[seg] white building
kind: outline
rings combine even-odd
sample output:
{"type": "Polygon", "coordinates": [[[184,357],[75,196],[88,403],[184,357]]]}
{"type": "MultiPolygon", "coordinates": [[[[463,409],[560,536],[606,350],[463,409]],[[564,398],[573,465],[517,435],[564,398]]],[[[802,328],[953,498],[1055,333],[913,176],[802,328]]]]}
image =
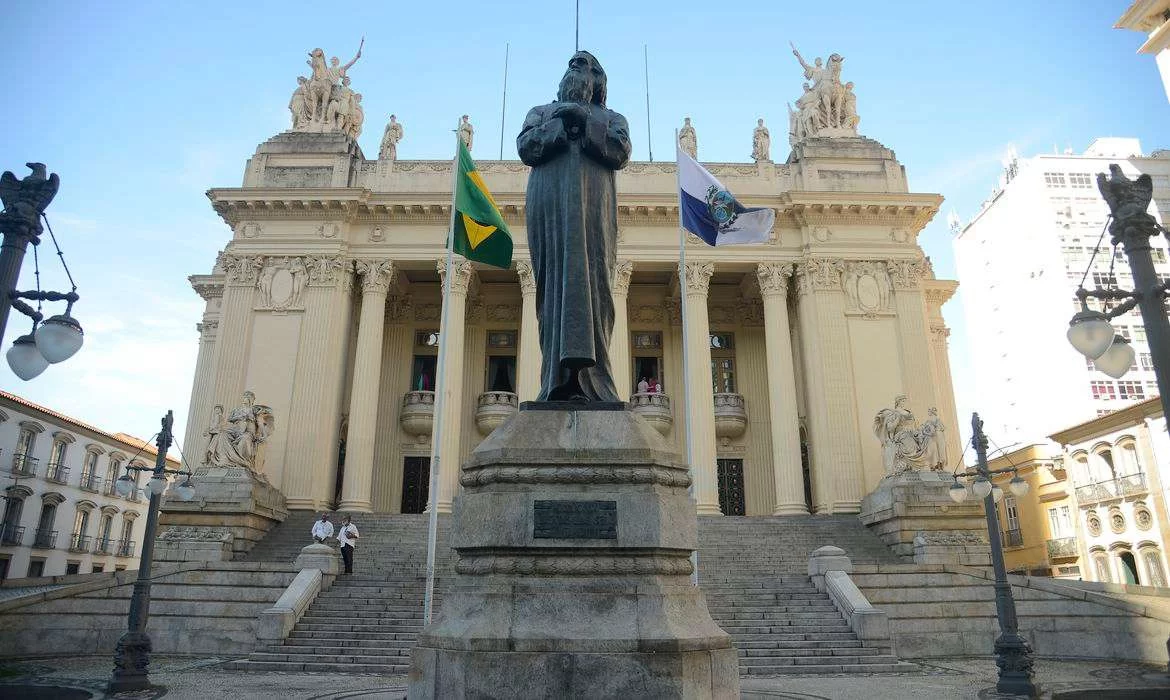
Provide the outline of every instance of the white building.
{"type": "MultiPolygon", "coordinates": [[[[1147,398],[1158,393],[1141,317],[1135,310],[1112,321],[1115,328],[1132,342],[1136,353],[1134,367],[1118,381],[1096,370],[1064,339],[1070,318],[1080,308],[1074,294],[1092,261],[1084,287],[1113,286],[1132,290],[1133,280],[1123,252],[1112,250],[1108,233],[1102,236],[1109,211],[1096,186],[1096,173],[1107,172],[1109,163],[1118,163],[1129,178],[1149,172],[1154,181],[1154,202],[1150,210],[1161,222],[1170,219],[1170,151],[1160,150],[1144,157],[1137,138],[1097,138],[1082,155],[1069,153],[1020,158],[1010,153],[999,185],[967,226],[955,226],[956,265],[963,295],[977,388],[975,404],[987,421],[987,430],[1002,445],[1035,441],[1055,431],[1147,398]]],[[[1151,239],[1156,269],[1170,280],[1170,265],[1164,236],[1151,239]]]]}
{"type": "MultiPolygon", "coordinates": [[[[155,462],[156,448],[128,435],[108,433],[9,393],[0,390],[0,461],[4,506],[0,529],[0,579],[74,574],[137,568],[148,500],[138,488],[126,499],[116,495],[114,484],[126,465],[151,466],[155,462]]],[[[128,473],[143,485],[148,477],[136,471],[128,473]]],[[[178,461],[168,460],[171,468],[178,468],[178,461]]]]}
{"type": "Polygon", "coordinates": [[[1159,69],[1168,99],[1170,99],[1170,0],[1136,0],[1131,5],[1113,27],[1117,29],[1128,29],[1149,35],[1147,41],[1138,49],[1138,53],[1154,55],[1159,69]]]}

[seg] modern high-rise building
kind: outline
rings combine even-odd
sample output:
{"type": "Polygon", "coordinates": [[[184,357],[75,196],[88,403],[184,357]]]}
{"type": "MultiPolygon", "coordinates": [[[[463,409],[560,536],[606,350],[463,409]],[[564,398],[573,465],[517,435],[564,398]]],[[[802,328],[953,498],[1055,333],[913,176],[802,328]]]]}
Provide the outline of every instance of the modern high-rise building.
{"type": "MultiPolygon", "coordinates": [[[[1116,162],[1129,178],[1149,172],[1155,185],[1151,211],[1162,223],[1170,218],[1170,150],[1158,150],[1146,157],[1137,138],[1097,138],[1082,154],[1065,153],[1022,158],[1010,152],[999,184],[972,220],[963,227],[954,222],[957,273],[962,289],[977,388],[974,404],[986,418],[988,431],[1002,445],[1031,442],[1064,428],[1158,394],[1142,319],[1136,309],[1112,321],[1118,332],[1132,342],[1136,353],[1134,365],[1119,381],[1093,368],[1064,338],[1071,316],[1081,308],[1074,294],[1079,286],[1132,288],[1133,282],[1123,251],[1114,250],[1105,227],[1109,211],[1098,190],[1095,177],[1116,162]]],[[[1156,269],[1170,281],[1170,261],[1164,236],[1151,240],[1156,269]]],[[[1092,308],[1104,308],[1090,299],[1092,308]]]]}
{"type": "Polygon", "coordinates": [[[1167,96],[1170,100],[1170,0],[1136,0],[1119,19],[1113,28],[1137,31],[1148,35],[1147,41],[1138,49],[1138,53],[1154,55],[1159,69],[1167,96]]]}

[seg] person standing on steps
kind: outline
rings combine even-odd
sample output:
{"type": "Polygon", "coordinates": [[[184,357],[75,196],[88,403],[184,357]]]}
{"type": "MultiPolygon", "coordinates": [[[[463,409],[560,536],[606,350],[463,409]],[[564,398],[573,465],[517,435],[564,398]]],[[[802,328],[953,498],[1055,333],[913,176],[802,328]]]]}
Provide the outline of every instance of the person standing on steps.
{"type": "Polygon", "coordinates": [[[344,564],[344,574],[353,574],[353,560],[354,546],[356,541],[360,536],[355,525],[352,525],[351,516],[346,515],[343,520],[338,536],[339,541],[344,564]]]}
{"type": "Polygon", "coordinates": [[[322,513],[321,519],[314,523],[311,533],[315,543],[323,544],[334,535],[334,525],[329,521],[329,517],[328,513],[322,513]]]}

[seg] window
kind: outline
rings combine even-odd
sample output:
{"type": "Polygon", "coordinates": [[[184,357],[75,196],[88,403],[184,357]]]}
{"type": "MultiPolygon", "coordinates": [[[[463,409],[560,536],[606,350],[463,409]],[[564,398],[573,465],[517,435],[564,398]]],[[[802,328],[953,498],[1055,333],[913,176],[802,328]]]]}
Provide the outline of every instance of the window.
{"type": "Polygon", "coordinates": [[[27,428],[22,428],[19,434],[15,454],[31,456],[35,443],[35,432],[27,428]]]}
{"type": "Polygon", "coordinates": [[[1006,517],[1007,526],[1009,530],[1018,531],[1020,528],[1018,508],[1015,497],[1010,495],[1005,495],[1003,500],[1006,517]]]}
{"type": "Polygon", "coordinates": [[[111,456],[106,471],[106,485],[103,493],[106,495],[117,495],[115,490],[116,482],[120,475],[121,467],[121,459],[111,456]]]}
{"type": "Polygon", "coordinates": [[[412,391],[435,391],[435,386],[434,382],[437,366],[437,359],[435,355],[415,355],[413,359],[411,387],[412,391]]]}
{"type": "Polygon", "coordinates": [[[94,563],[91,570],[92,573],[100,573],[104,571],[104,564],[94,563]]]}
{"type": "Polygon", "coordinates": [[[1097,552],[1092,555],[1093,563],[1097,581],[1107,583],[1112,582],[1112,579],[1107,555],[1103,552],[1097,552]]]}
{"type": "Polygon", "coordinates": [[[1144,326],[1133,326],[1133,336],[1132,340],[1135,340],[1143,343],[1147,341],[1146,332],[1144,326]]]}
{"type": "Polygon", "coordinates": [[[1068,173],[1068,182],[1070,187],[1077,188],[1091,188],[1094,184],[1091,175],[1088,173],[1068,173]]]}
{"type": "Polygon", "coordinates": [[[1116,287],[1118,283],[1116,275],[1106,273],[1094,272],[1092,278],[1095,285],[1099,287],[1116,287]]]}
{"type": "Polygon", "coordinates": [[[1141,382],[1137,381],[1117,381],[1118,397],[1123,400],[1140,400],[1145,398],[1145,392],[1141,382]]]}
{"type": "Polygon", "coordinates": [[[87,535],[90,513],[89,509],[83,509],[79,508],[76,513],[72,533],[72,539],[70,547],[73,551],[87,551],[88,539],[87,535]]]}
{"type": "Polygon", "coordinates": [[[1115,328],[1117,334],[1120,335],[1128,341],[1132,341],[1131,332],[1130,328],[1128,326],[1120,325],[1115,328]]]}
{"type": "Polygon", "coordinates": [[[0,532],[0,544],[9,545],[23,545],[23,528],[20,523],[23,511],[24,497],[14,488],[9,488],[4,511],[2,532],[0,532]]]}
{"type": "Polygon", "coordinates": [[[1166,586],[1166,577],[1159,551],[1152,548],[1142,549],[1141,555],[1147,572],[1148,584],[1152,586],[1166,586]]]}
{"type": "Polygon", "coordinates": [[[437,348],[439,344],[439,331],[435,330],[424,330],[416,332],[415,337],[415,343],[416,347],[426,347],[437,348]]]}
{"type": "Polygon", "coordinates": [[[19,434],[16,447],[14,452],[12,468],[14,473],[31,476],[35,474],[37,460],[32,456],[35,443],[36,434],[32,429],[22,428],[19,434]]]}
{"type": "Polygon", "coordinates": [[[1108,381],[1098,381],[1090,381],[1092,395],[1095,400],[1112,400],[1116,398],[1116,390],[1114,384],[1108,381]]]}
{"type": "Polygon", "coordinates": [[[27,576],[31,578],[40,577],[44,575],[44,567],[45,561],[42,559],[32,559],[29,563],[27,576]]]}
{"type": "Polygon", "coordinates": [[[79,574],[80,562],[70,561],[66,564],[65,575],[79,574]]]}
{"type": "Polygon", "coordinates": [[[55,548],[56,530],[54,529],[57,507],[56,503],[51,501],[43,503],[37,529],[35,533],[33,546],[43,548],[55,548]]]}
{"type": "Polygon", "coordinates": [[[734,335],[730,333],[710,333],[712,385],[714,393],[736,393],[734,335]]]}
{"type": "Polygon", "coordinates": [[[515,393],[516,369],[516,356],[500,356],[492,355],[487,358],[488,365],[485,380],[485,387],[487,391],[515,393]]]}
{"type": "Polygon", "coordinates": [[[1150,252],[1152,258],[1155,263],[1165,263],[1168,261],[1166,251],[1160,248],[1152,247],[1150,252]]]}
{"type": "Polygon", "coordinates": [[[1051,538],[1056,539],[1073,536],[1073,531],[1069,506],[1060,506],[1048,508],[1048,513],[1051,538]]]}
{"type": "Polygon", "coordinates": [[[112,553],[112,528],[113,514],[109,513],[104,513],[101,518],[99,526],[98,539],[95,545],[95,554],[108,554],[112,553]]]}
{"type": "Polygon", "coordinates": [[[1118,474],[1123,476],[1142,473],[1141,466],[1138,458],[1135,441],[1129,440],[1119,445],[1118,450],[1120,457],[1120,461],[1118,474]]]}
{"type": "Polygon", "coordinates": [[[97,466],[99,455],[98,451],[92,450],[87,451],[83,463],[81,477],[79,484],[81,489],[97,492],[100,480],[97,474],[97,466]]]}
{"type": "Polygon", "coordinates": [[[1063,173],[1051,172],[1044,172],[1044,178],[1046,186],[1050,188],[1063,187],[1067,184],[1063,173]]]}
{"type": "Polygon", "coordinates": [[[67,451],[67,443],[63,440],[55,440],[52,445],[49,460],[49,468],[52,469],[56,466],[64,464],[67,451]]]}
{"type": "Polygon", "coordinates": [[[1139,353],[1139,363],[1142,370],[1153,370],[1154,368],[1152,361],[1152,357],[1150,353],[1139,353]]]}

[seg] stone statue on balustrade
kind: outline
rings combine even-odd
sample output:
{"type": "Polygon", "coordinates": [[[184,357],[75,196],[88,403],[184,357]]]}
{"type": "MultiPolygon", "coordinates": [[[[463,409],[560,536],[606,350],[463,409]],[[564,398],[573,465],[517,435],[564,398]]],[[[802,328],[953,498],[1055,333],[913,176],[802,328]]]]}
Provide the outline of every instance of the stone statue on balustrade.
{"type": "Polygon", "coordinates": [[[402,140],[404,133],[403,127],[396,119],[396,115],[392,114],[385,128],[379,152],[379,160],[387,160],[392,161],[397,159],[397,145],[402,140]]]}
{"type": "Polygon", "coordinates": [[[606,107],[607,84],[605,71],[591,53],[579,50],[570,60],[554,102],[530,109],[516,142],[521,160],[532,168],[526,193],[527,231],[537,289],[539,334],[543,360],[539,401],[619,402],[609,362],[609,344],[616,313],[611,289],[616,265],[617,219],[615,172],[625,167],[632,152],[627,119],[606,107]]]}
{"type": "Polygon", "coordinates": [[[362,96],[351,89],[348,70],[360,59],[364,37],[356,55],[348,63],[341,65],[339,58],[335,56],[327,63],[323,49],[317,48],[310,52],[307,62],[311,70],[311,77],[298,76],[298,86],[290,99],[289,107],[292,121],[291,131],[317,133],[343,133],[355,140],[360,134],[365,115],[360,104],[362,96]]]}
{"type": "Polygon", "coordinates": [[[691,124],[691,118],[687,116],[684,120],[684,124],[680,129],[678,133],[678,142],[683,151],[693,158],[697,159],[697,137],[695,129],[691,124]]]}
{"type": "Polygon", "coordinates": [[[473,147],[474,129],[472,125],[469,121],[469,115],[462,115],[460,123],[458,127],[458,135],[461,140],[470,152],[473,147]]]}
{"type": "Polygon", "coordinates": [[[894,407],[883,409],[876,414],[873,423],[873,432],[882,444],[883,463],[887,477],[904,471],[921,470],[945,471],[947,461],[944,429],[935,407],[928,410],[928,420],[918,425],[911,411],[906,407],[907,397],[902,395],[896,397],[894,407]]]}
{"type": "Polygon", "coordinates": [[[203,463],[209,466],[245,468],[260,475],[263,470],[263,446],[275,430],[275,422],[269,406],[255,404],[255,395],[250,391],[244,391],[242,404],[231,411],[225,421],[223,405],[216,405],[213,410],[211,423],[205,434],[208,438],[203,463]]]}
{"type": "Polygon", "coordinates": [[[813,65],[809,65],[793,45],[793,53],[802,67],[805,78],[810,81],[803,84],[804,93],[795,102],[796,110],[789,106],[789,131],[790,141],[793,145],[811,137],[835,137],[856,136],[859,119],[856,106],[856,99],[851,82],[842,84],[840,80],[843,57],[835,53],[829,57],[827,65],[818,56],[813,65]]]}
{"type": "Polygon", "coordinates": [[[762,117],[758,122],[753,134],[752,157],[755,162],[770,161],[770,134],[764,123],[762,117]]]}

